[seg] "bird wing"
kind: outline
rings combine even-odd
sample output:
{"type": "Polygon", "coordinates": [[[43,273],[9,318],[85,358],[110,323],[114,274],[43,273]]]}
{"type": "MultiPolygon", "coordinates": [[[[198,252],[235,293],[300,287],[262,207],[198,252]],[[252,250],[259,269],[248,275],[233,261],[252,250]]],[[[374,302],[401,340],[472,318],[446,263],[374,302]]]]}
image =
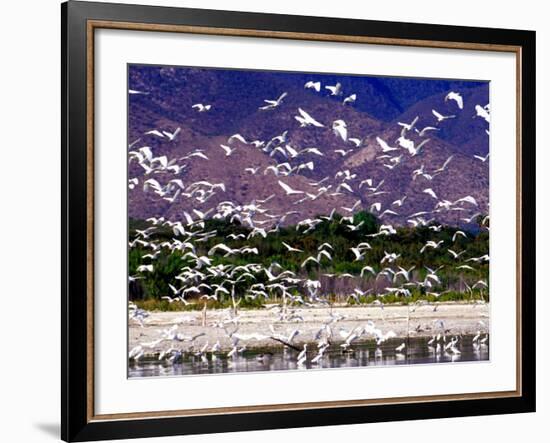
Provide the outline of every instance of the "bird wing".
{"type": "Polygon", "coordinates": [[[455,155],[450,155],[452,156],[448,157],[440,169],[443,170],[446,168],[454,156],[455,155]]]}
{"type": "Polygon", "coordinates": [[[320,91],[320,86],[321,86],[320,82],[318,82],[308,81],[305,85],[306,88],[312,88],[318,92],[320,91]]]}
{"type": "Polygon", "coordinates": [[[301,267],[304,267],[307,262],[310,261],[315,261],[313,262],[318,263],[318,261],[315,257],[311,256],[307,258],[302,262],[301,267]]]}
{"type": "Polygon", "coordinates": [[[225,151],[226,155],[229,155],[232,151],[232,149],[228,146],[221,144],[220,143],[220,147],[225,151]]]}
{"type": "Polygon", "coordinates": [[[387,142],[379,137],[376,137],[376,139],[378,143],[382,148],[384,152],[394,150],[397,148],[393,148],[388,145],[387,142]]]}
{"type": "Polygon", "coordinates": [[[331,256],[327,251],[323,250],[321,251],[320,251],[317,258],[320,260],[320,256],[323,255],[329,259],[330,260],[332,260],[332,257],[331,256]]]}
{"type": "Polygon", "coordinates": [[[213,255],[217,249],[220,249],[226,252],[233,252],[233,250],[225,245],[221,243],[220,243],[211,248],[208,252],[208,255],[213,255]]]}
{"type": "Polygon", "coordinates": [[[423,146],[432,139],[427,139],[423,140],[417,147],[416,145],[416,153],[418,153],[423,146]]]}
{"type": "Polygon", "coordinates": [[[317,121],[306,112],[303,109],[299,108],[298,110],[305,120],[310,124],[317,127],[323,127],[324,125],[317,121]]]}
{"type": "Polygon", "coordinates": [[[293,192],[292,188],[283,182],[282,181],[278,181],[279,185],[283,188],[284,191],[288,193],[292,193],[293,192]]]}
{"type": "Polygon", "coordinates": [[[437,199],[437,195],[435,193],[431,188],[426,188],[428,189],[424,189],[423,192],[431,196],[436,199],[437,199]]]}
{"type": "Polygon", "coordinates": [[[460,203],[461,202],[465,202],[470,203],[476,206],[477,206],[477,202],[474,197],[468,195],[468,196],[461,198],[455,201],[454,204],[460,203]]]}
{"type": "Polygon", "coordinates": [[[228,142],[230,145],[233,140],[237,140],[244,144],[246,144],[247,143],[245,139],[242,135],[237,133],[229,137],[228,142]]]}
{"type": "Polygon", "coordinates": [[[293,247],[284,242],[281,243],[289,250],[287,251],[293,251],[294,249],[293,247]]]}
{"type": "Polygon", "coordinates": [[[333,129],[337,135],[341,137],[343,141],[346,141],[347,139],[347,129],[346,127],[341,125],[336,125],[338,126],[333,126],[333,129]]]}
{"type": "Polygon", "coordinates": [[[164,134],[157,130],[152,130],[145,133],[147,135],[154,135],[158,136],[162,138],[164,138],[164,134]]]}

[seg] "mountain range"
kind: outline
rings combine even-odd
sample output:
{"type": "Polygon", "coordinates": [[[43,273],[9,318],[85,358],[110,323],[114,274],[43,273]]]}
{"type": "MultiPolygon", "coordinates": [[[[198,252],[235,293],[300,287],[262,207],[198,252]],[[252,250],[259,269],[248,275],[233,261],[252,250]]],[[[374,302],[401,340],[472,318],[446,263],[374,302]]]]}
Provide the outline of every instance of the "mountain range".
{"type": "Polygon", "coordinates": [[[487,82],[346,75],[229,70],[221,69],[164,67],[130,65],[129,78],[128,127],[129,152],[148,146],[154,156],[174,161],[197,151],[209,159],[198,156],[178,161],[182,168],[178,174],[152,173],[146,174],[138,162],[129,162],[129,178],[138,179],[141,183],[129,190],[128,207],[130,218],[141,219],[161,215],[170,220],[180,220],[183,213],[198,209],[203,212],[227,201],[240,206],[270,198],[265,204],[271,215],[291,212],[284,223],[295,223],[302,219],[336,211],[344,215],[364,209],[382,217],[383,222],[397,225],[404,224],[417,212],[425,219],[461,226],[469,223],[464,220],[478,213],[489,214],[489,161],[481,161],[489,152],[489,123],[476,114],[476,105],[484,107],[489,103],[489,86],[487,82]],[[143,182],[152,177],[163,185],[177,177],[186,185],[202,181],[224,184],[224,192],[219,190],[204,203],[191,198],[163,199],[151,192],[143,192],[143,182]],[[404,131],[406,138],[417,145],[426,141],[419,153],[413,156],[396,142],[403,132],[402,122],[408,124],[416,120],[413,128],[404,131]],[[466,196],[474,197],[476,205],[459,203],[451,210],[434,210],[438,201],[454,202],[466,196]],[[305,111],[323,126],[301,127],[295,117],[299,108],[305,111]],[[289,175],[273,173],[273,166],[285,163],[292,167],[307,165],[289,175]],[[343,120],[347,127],[348,139],[344,140],[333,131],[333,122],[343,120]],[[267,100],[274,100],[286,93],[279,106],[269,110],[260,110],[267,100]],[[461,110],[456,101],[446,98],[451,91],[458,92],[465,103],[461,110]],[[324,86],[341,84],[342,95],[332,95],[324,86]],[[173,140],[148,132],[155,131],[172,133],[180,128],[173,140]],[[306,194],[287,195],[280,182],[306,194]],[[398,149],[384,154],[379,139],[398,149]],[[321,83],[320,92],[303,86],[309,81],[321,83]],[[199,103],[212,105],[208,111],[200,112],[192,106],[199,103]],[[343,104],[343,98],[356,94],[355,102],[343,104]],[[276,136],[284,136],[284,143],[268,143],[276,136]],[[248,143],[229,138],[238,132],[248,143]],[[438,122],[432,110],[449,118],[438,122]],[[434,128],[421,136],[418,131],[428,126],[434,128]],[[232,151],[229,156],[221,145],[228,146],[232,151]],[[321,187],[330,188],[316,197],[321,187]],[[315,148],[321,155],[304,149],[315,148]],[[405,197],[402,205],[393,203],[405,197]],[[444,165],[444,172],[433,173],[444,165]]]}

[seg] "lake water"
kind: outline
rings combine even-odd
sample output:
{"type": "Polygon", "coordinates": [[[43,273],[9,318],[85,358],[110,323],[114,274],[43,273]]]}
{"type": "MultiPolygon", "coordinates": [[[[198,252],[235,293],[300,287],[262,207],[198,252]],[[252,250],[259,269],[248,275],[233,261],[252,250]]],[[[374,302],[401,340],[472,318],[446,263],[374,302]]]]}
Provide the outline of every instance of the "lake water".
{"type": "Polygon", "coordinates": [[[449,363],[458,362],[484,361],[489,359],[489,340],[484,344],[474,344],[472,340],[473,336],[462,336],[456,347],[460,353],[442,349],[445,344],[441,342],[440,346],[428,345],[429,338],[391,339],[377,347],[374,342],[354,345],[350,351],[344,353],[339,346],[335,345],[328,349],[319,363],[310,363],[317,353],[315,345],[310,346],[307,362],[301,366],[297,364],[297,351],[286,348],[269,348],[251,351],[246,351],[231,358],[227,358],[225,352],[216,355],[208,354],[201,357],[186,353],[179,362],[172,364],[162,361],[154,361],[130,362],[128,369],[129,377],[173,376],[286,370],[298,370],[400,365],[449,363]],[[408,345],[401,353],[395,349],[404,342],[408,345]]]}

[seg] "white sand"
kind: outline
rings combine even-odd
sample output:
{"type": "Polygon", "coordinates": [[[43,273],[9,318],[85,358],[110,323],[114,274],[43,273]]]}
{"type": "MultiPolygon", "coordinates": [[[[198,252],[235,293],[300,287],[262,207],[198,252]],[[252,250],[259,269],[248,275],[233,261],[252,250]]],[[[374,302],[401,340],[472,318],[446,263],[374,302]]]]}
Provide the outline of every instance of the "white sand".
{"type": "MultiPolygon", "coordinates": [[[[296,328],[300,331],[292,343],[297,346],[314,341],[314,337],[319,330],[330,318],[331,308],[301,308],[294,311],[296,319],[289,321],[280,321],[277,309],[243,310],[238,311],[238,324],[227,322],[230,318],[229,310],[209,310],[206,315],[206,326],[202,326],[203,316],[201,311],[185,312],[152,312],[142,326],[132,320],[130,321],[129,340],[130,349],[137,345],[150,343],[162,337],[162,331],[178,324],[177,332],[187,337],[203,334],[192,342],[186,341],[166,340],[150,348],[145,346],[145,354],[153,354],[172,347],[185,350],[194,345],[196,350],[208,342],[210,346],[219,341],[223,352],[231,349],[232,343],[225,329],[232,332],[239,327],[235,335],[241,337],[239,346],[245,345],[248,349],[283,345],[270,338],[273,334],[269,326],[272,324],[277,334],[287,336],[296,328]],[[251,335],[259,335],[264,337],[246,337],[251,335]]],[[[489,331],[489,304],[439,303],[435,312],[433,305],[415,306],[385,306],[383,310],[379,307],[351,306],[332,307],[332,314],[346,316],[343,320],[330,324],[333,331],[333,344],[343,340],[338,333],[340,327],[348,331],[359,326],[364,326],[369,319],[384,333],[392,330],[400,337],[416,337],[431,336],[442,331],[438,321],[442,321],[447,334],[451,335],[485,333],[489,331]]],[[[370,339],[364,335],[363,340],[370,339]]]]}

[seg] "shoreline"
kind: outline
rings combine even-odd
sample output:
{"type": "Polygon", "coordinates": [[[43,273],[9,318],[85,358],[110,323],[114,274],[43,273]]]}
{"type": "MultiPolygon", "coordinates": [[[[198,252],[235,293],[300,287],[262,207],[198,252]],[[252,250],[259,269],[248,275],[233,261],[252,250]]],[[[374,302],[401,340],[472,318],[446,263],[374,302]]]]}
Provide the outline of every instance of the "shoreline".
{"type": "MultiPolygon", "coordinates": [[[[366,326],[369,321],[384,334],[393,331],[395,338],[418,337],[431,337],[438,334],[451,336],[462,335],[488,334],[490,329],[490,303],[443,302],[434,304],[412,305],[359,306],[348,306],[289,308],[289,320],[282,322],[277,309],[239,310],[234,319],[229,309],[207,311],[205,327],[202,311],[184,311],[150,312],[142,326],[134,320],[129,320],[129,350],[142,345],[144,358],[151,357],[173,347],[184,352],[206,348],[208,353],[215,344],[218,352],[229,352],[234,346],[231,337],[238,338],[238,346],[248,350],[283,347],[286,340],[295,330],[299,331],[291,340],[291,345],[300,348],[306,343],[316,343],[315,337],[324,324],[332,320],[330,327],[332,331],[331,345],[344,344],[346,332],[366,326]],[[179,339],[158,341],[163,337],[163,331],[168,330],[174,326],[179,339]]],[[[373,341],[373,335],[364,334],[353,343],[373,341]]]]}

